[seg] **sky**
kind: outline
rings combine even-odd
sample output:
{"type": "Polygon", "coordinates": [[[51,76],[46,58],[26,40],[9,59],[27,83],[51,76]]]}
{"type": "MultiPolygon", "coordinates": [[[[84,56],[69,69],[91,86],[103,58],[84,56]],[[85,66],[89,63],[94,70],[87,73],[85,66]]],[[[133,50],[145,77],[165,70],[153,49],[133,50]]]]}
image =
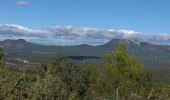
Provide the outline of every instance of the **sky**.
{"type": "Polygon", "coordinates": [[[1,40],[9,38],[22,38],[35,42],[44,44],[63,45],[73,45],[79,43],[83,43],[95,45],[101,44],[110,40],[113,38],[121,38],[138,40],[142,40],[157,43],[170,43],[170,7],[170,0],[1,0],[0,7],[0,30],[1,40]],[[147,39],[144,38],[147,37],[147,39]]]}

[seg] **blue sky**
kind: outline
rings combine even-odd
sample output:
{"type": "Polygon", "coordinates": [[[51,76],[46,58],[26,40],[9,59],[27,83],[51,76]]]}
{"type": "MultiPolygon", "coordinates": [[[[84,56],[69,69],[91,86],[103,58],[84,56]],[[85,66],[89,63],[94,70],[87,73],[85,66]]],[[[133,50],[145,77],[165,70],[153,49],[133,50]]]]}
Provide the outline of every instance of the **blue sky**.
{"type": "Polygon", "coordinates": [[[170,0],[24,0],[29,4],[26,6],[16,6],[16,2],[20,0],[1,0],[0,7],[0,24],[17,24],[25,26],[32,28],[43,28],[57,24],[57,25],[61,25],[66,26],[68,25],[80,27],[88,27],[112,29],[129,29],[149,33],[170,33],[170,27],[169,29],[170,23],[170,0]]]}
{"type": "Polygon", "coordinates": [[[114,38],[119,38],[128,39],[158,43],[170,44],[170,0],[1,0],[0,7],[0,40],[9,39],[7,38],[14,39],[22,38],[29,41],[43,44],[62,45],[90,44],[95,45],[101,44],[105,43],[114,38]]]}

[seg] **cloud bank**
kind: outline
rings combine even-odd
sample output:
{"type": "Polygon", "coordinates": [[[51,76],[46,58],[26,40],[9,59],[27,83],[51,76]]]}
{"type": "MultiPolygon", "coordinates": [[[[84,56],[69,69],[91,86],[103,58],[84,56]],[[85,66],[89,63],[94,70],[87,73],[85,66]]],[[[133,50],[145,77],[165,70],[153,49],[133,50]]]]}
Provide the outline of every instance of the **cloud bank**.
{"type": "Polygon", "coordinates": [[[21,39],[19,38],[25,39],[28,41],[42,44],[49,45],[76,45],[83,44],[96,45],[100,45],[105,43],[113,39],[127,39],[131,40],[149,42],[159,44],[166,44],[170,45],[170,35],[168,34],[148,34],[131,30],[114,30],[112,29],[108,30],[104,29],[88,28],[81,28],[69,26],[64,27],[60,26],[52,26],[45,29],[31,29],[23,26],[12,24],[0,24],[0,40],[11,39],[21,39]]]}

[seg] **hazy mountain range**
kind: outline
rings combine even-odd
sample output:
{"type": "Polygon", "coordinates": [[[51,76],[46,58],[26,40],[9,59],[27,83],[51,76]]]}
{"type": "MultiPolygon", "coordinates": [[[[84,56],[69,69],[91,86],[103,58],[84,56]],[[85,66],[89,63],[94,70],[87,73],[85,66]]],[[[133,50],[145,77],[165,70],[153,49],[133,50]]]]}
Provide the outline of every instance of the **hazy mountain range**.
{"type": "Polygon", "coordinates": [[[16,63],[14,62],[19,62],[27,64],[32,63],[39,63],[40,60],[44,58],[53,58],[56,56],[61,55],[68,56],[73,59],[81,61],[88,61],[98,63],[102,63],[104,59],[103,59],[106,53],[110,51],[114,50],[118,47],[121,42],[124,42],[127,46],[129,52],[138,58],[140,62],[144,63],[146,67],[151,67],[168,68],[170,65],[170,46],[168,45],[159,45],[146,42],[140,42],[123,39],[114,39],[107,43],[102,45],[93,46],[84,44],[80,45],[70,46],[47,46],[34,43],[28,42],[23,39],[14,40],[10,40],[8,39],[9,40],[0,41],[0,47],[3,48],[6,54],[6,58],[9,62],[16,63]]]}

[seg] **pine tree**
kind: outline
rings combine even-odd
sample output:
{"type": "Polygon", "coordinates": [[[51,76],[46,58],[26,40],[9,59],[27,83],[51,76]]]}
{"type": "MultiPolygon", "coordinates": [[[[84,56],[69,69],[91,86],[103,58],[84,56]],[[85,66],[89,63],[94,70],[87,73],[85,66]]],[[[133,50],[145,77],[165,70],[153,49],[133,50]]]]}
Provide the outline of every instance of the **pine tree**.
{"type": "Polygon", "coordinates": [[[113,76],[115,76],[115,72],[119,73],[120,74],[116,74],[119,76],[118,85],[116,88],[118,88],[120,92],[119,94],[125,96],[126,98],[132,95],[133,94],[140,96],[146,96],[147,94],[151,89],[152,83],[152,79],[151,74],[144,69],[143,65],[140,64],[133,56],[129,55],[128,50],[127,52],[126,46],[123,42],[119,47],[116,52],[114,52],[110,53],[110,56],[108,56],[109,61],[108,64],[109,70],[107,70],[112,72],[113,76]],[[109,66],[111,66],[113,67],[110,67],[109,66]]]}

